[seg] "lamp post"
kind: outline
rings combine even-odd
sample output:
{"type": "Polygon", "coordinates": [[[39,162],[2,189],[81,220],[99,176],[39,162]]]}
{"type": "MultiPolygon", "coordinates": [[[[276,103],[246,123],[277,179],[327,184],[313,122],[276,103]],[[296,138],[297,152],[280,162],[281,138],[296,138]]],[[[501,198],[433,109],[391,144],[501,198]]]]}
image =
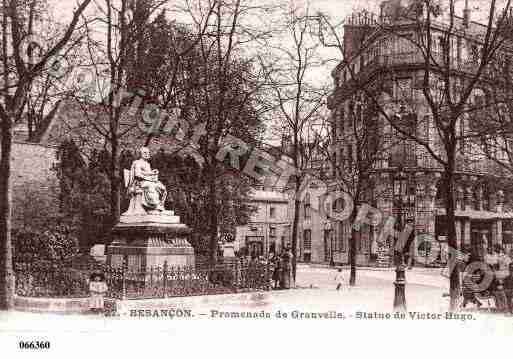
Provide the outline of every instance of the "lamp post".
{"type": "MultiPolygon", "coordinates": [[[[394,311],[399,312],[405,312],[406,310],[405,283],[406,285],[405,271],[406,267],[404,263],[404,257],[403,253],[402,248],[394,248],[396,267],[395,271],[396,273],[396,277],[394,283],[395,290],[394,293],[394,301],[393,305],[394,311]]],[[[403,189],[403,182],[406,177],[402,171],[400,170],[398,178],[400,184],[399,189],[400,191],[399,196],[398,207],[398,211],[399,227],[404,230],[405,223],[403,189]]]]}
{"type": "MultiPolygon", "coordinates": [[[[405,172],[403,171],[406,166],[407,158],[406,139],[403,139],[404,143],[402,145],[403,153],[397,166],[399,173],[396,179],[399,181],[399,191],[397,201],[399,225],[400,230],[404,230],[406,225],[405,210],[410,201],[407,179],[405,172]]],[[[404,260],[403,248],[394,248],[395,255],[396,275],[394,283],[395,290],[393,307],[395,312],[406,312],[406,305],[405,286],[406,282],[405,273],[406,267],[404,260]]],[[[403,121],[403,117],[409,115],[402,104],[399,113],[395,115],[400,124],[404,125],[403,121]]]]}
{"type": "Polygon", "coordinates": [[[326,247],[327,247],[329,243],[329,250],[330,260],[329,264],[330,266],[334,266],[334,255],[333,250],[334,252],[333,239],[333,235],[331,222],[329,220],[324,223],[325,237],[326,247]]]}

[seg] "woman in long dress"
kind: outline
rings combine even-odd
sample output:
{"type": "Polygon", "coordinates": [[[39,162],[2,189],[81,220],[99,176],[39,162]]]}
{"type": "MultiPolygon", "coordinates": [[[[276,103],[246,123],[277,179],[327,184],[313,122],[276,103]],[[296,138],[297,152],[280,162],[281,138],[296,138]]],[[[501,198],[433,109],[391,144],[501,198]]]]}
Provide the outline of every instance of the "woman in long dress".
{"type": "Polygon", "coordinates": [[[104,279],[103,275],[99,274],[93,274],[90,281],[89,286],[90,296],[91,294],[90,301],[90,307],[91,311],[95,312],[99,312],[103,311],[104,307],[104,295],[108,289],[104,279]]]}

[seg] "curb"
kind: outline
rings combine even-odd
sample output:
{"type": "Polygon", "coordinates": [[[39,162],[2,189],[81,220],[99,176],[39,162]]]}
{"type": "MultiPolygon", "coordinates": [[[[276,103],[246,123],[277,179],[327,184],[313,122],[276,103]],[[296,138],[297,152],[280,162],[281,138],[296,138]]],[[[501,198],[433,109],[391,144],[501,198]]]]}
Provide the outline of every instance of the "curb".
{"type": "MultiPolygon", "coordinates": [[[[124,315],[131,310],[147,309],[178,308],[193,309],[199,307],[229,305],[248,305],[256,306],[268,304],[272,297],[281,295],[295,289],[287,290],[277,290],[253,292],[210,295],[181,297],[158,298],[142,299],[130,299],[122,300],[105,297],[105,312],[106,316],[117,316],[124,315]]],[[[15,296],[15,310],[22,312],[62,314],[81,314],[86,315],[91,314],[89,306],[89,297],[75,298],[23,297],[15,296]]]]}
{"type": "MultiPolygon", "coordinates": [[[[351,266],[344,264],[346,265],[341,265],[331,266],[327,264],[306,264],[300,263],[302,264],[298,264],[298,269],[302,267],[305,268],[318,268],[331,269],[335,270],[340,268],[349,270],[351,266]]],[[[395,271],[395,266],[387,267],[378,267],[360,266],[356,266],[357,270],[381,271],[395,271]]],[[[406,269],[407,271],[411,271],[419,273],[430,272],[444,269],[441,267],[414,267],[411,269],[406,269]]]]}
{"type": "Polygon", "coordinates": [[[45,313],[68,314],[82,314],[89,313],[89,297],[75,298],[61,298],[31,297],[25,297],[15,296],[14,302],[16,310],[26,312],[45,313]]]}

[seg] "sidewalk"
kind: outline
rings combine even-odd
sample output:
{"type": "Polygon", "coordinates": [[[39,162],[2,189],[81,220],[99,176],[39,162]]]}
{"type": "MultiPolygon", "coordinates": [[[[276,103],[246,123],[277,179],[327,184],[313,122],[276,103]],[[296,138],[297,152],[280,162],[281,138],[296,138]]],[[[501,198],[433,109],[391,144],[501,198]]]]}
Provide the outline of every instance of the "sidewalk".
{"type": "MultiPolygon", "coordinates": [[[[350,265],[347,264],[334,266],[330,266],[329,264],[319,263],[308,263],[300,262],[302,263],[297,263],[298,269],[302,267],[311,268],[317,268],[334,270],[340,268],[345,270],[350,269],[350,265]]],[[[415,266],[410,269],[408,268],[405,270],[409,272],[411,271],[416,272],[435,272],[439,273],[444,269],[441,267],[423,267],[415,266]]],[[[388,272],[389,271],[395,271],[395,266],[387,267],[365,266],[357,266],[357,270],[380,271],[388,272]]]]}

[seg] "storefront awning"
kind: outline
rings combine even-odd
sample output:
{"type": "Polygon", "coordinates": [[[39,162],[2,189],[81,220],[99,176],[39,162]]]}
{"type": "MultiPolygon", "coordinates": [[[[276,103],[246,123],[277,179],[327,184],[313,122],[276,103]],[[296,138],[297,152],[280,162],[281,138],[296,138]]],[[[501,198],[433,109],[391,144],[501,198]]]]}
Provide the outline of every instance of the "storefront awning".
{"type": "MultiPolygon", "coordinates": [[[[455,210],[455,217],[464,217],[472,219],[488,220],[503,219],[513,219],[513,212],[497,212],[473,210],[455,210]]],[[[437,215],[445,215],[445,208],[437,208],[437,215]]]]}

